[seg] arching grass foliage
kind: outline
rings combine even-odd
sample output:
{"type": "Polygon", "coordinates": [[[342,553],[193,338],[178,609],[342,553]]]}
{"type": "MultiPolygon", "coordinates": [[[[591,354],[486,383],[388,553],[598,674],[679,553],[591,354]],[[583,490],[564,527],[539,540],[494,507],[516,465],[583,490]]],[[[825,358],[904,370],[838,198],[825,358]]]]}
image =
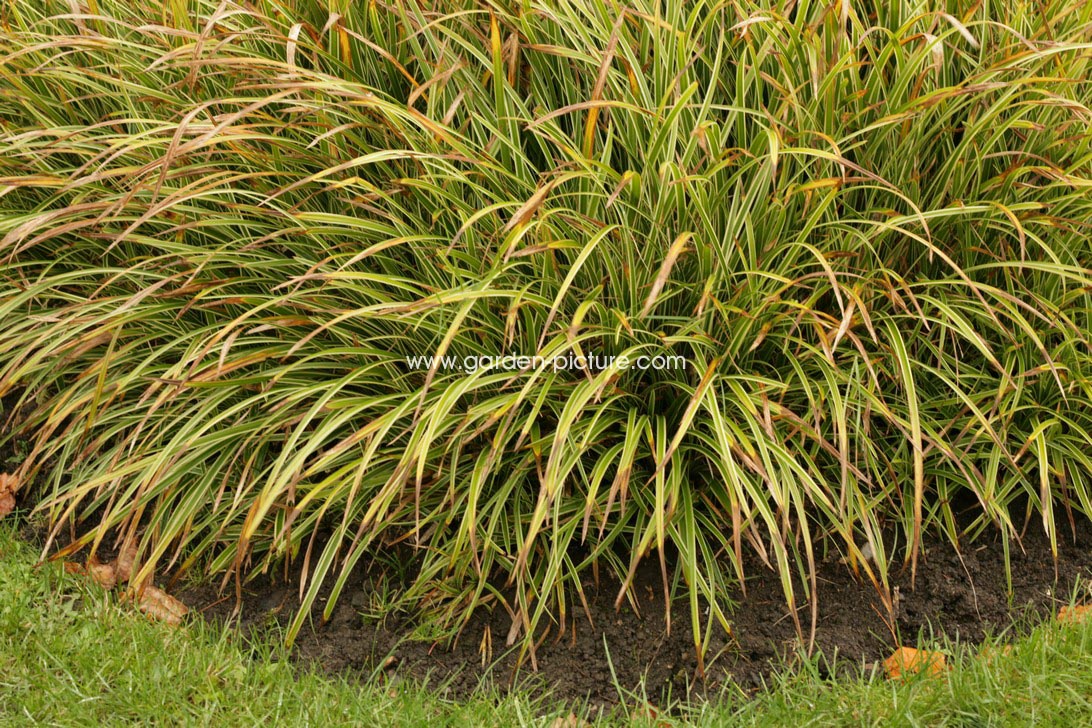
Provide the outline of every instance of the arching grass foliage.
{"type": "MultiPolygon", "coordinates": [[[[575,618],[592,574],[616,573],[623,603],[639,559],[659,560],[667,593],[685,597],[699,650],[732,620],[725,595],[752,551],[780,573],[791,605],[816,596],[813,565],[822,550],[837,550],[884,594],[894,569],[916,567],[923,531],[943,532],[955,545],[990,528],[1013,540],[1028,523],[1063,538],[1055,513],[1092,514],[1092,245],[1092,111],[1092,6],[1079,0],[855,3],[648,0],[517,2],[84,0],[3,4],[0,65],[0,394],[15,393],[28,415],[7,435],[32,439],[24,475],[41,483],[40,509],[59,527],[83,519],[84,545],[134,540],[144,572],[194,569],[241,579],[291,558],[306,564],[302,589],[310,604],[324,583],[338,594],[353,565],[387,558],[396,543],[415,554],[404,596],[446,630],[485,603],[512,613],[512,642],[575,618]],[[554,367],[552,356],[683,356],[685,368],[554,367]],[[408,356],[544,356],[524,369],[410,366],[408,356]],[[905,538],[893,551],[880,532],[894,523],[905,538]],[[956,522],[955,503],[973,503],[973,523],[956,522]]],[[[807,636],[808,613],[793,614],[807,636]]]]}

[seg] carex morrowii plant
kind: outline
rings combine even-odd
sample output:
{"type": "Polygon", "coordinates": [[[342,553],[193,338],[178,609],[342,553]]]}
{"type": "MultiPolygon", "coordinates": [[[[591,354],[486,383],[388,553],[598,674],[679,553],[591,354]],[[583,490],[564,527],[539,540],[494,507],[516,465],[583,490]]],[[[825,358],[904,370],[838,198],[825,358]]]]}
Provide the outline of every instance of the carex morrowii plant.
{"type": "MultiPolygon", "coordinates": [[[[302,563],[306,605],[332,583],[330,610],[352,568],[401,543],[415,558],[402,595],[444,629],[457,629],[478,605],[501,605],[533,660],[534,635],[578,616],[592,566],[618,576],[622,604],[641,559],[659,561],[666,597],[685,595],[698,652],[731,621],[727,595],[752,551],[780,574],[790,606],[815,597],[818,550],[837,550],[885,595],[894,569],[916,570],[926,530],[958,543],[989,528],[1015,540],[1030,520],[1057,541],[1056,505],[1079,519],[1092,514],[1092,384],[1090,380],[1092,167],[1092,5],[1079,0],[1032,2],[635,2],[75,1],[3,4],[0,22],[0,394],[16,393],[26,417],[9,425],[33,446],[22,473],[40,483],[40,509],[55,525],[78,524],[76,548],[114,539],[136,543],[142,571],[195,569],[241,579],[289,559],[302,563]],[[904,537],[893,550],[880,531],[894,526],[904,537]],[[956,520],[955,502],[974,503],[970,519],[956,520]],[[487,367],[502,354],[538,358],[487,367]]],[[[803,635],[810,621],[791,608],[803,635]]]]}

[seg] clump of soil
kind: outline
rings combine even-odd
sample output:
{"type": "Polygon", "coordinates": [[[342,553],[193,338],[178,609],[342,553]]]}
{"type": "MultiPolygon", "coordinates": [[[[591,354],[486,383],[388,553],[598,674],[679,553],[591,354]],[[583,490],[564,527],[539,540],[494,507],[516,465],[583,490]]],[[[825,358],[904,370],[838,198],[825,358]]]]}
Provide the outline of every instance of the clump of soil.
{"type": "MultiPolygon", "coordinates": [[[[409,640],[413,625],[393,617],[380,621],[364,619],[374,584],[363,574],[344,591],[328,622],[300,632],[294,655],[331,671],[426,679],[453,698],[466,695],[482,684],[550,689],[554,697],[604,706],[619,701],[616,683],[626,690],[643,688],[653,701],[691,694],[714,694],[729,680],[752,692],[801,647],[777,574],[750,562],[746,595],[736,593],[731,635],[715,635],[706,660],[706,679],[698,679],[686,601],[674,605],[671,632],[667,633],[659,567],[654,560],[638,571],[635,583],[640,615],[627,606],[615,611],[616,582],[585,585],[593,625],[579,612],[564,633],[549,632],[536,651],[537,673],[503,645],[511,620],[503,609],[476,614],[452,646],[409,640]]],[[[999,535],[988,532],[956,553],[948,543],[926,538],[913,588],[908,569],[892,577],[899,594],[894,630],[902,643],[916,645],[920,633],[941,635],[972,643],[1007,629],[1023,617],[1050,615],[1070,599],[1074,586],[1092,575],[1092,525],[1084,518],[1073,529],[1063,526],[1056,565],[1047,538],[1033,526],[1011,550],[1012,595],[1008,591],[1003,548],[999,535]]],[[[896,645],[882,600],[872,584],[856,579],[845,563],[830,557],[818,566],[819,613],[814,647],[846,666],[871,664],[889,655],[896,645]]],[[[272,621],[287,623],[299,601],[295,582],[264,577],[245,586],[239,621],[244,629],[269,627],[272,621]]],[[[212,587],[193,587],[178,594],[189,605],[211,619],[230,619],[235,607],[234,595],[226,599],[212,587]]],[[[798,613],[807,635],[810,609],[803,603],[798,613]]]]}

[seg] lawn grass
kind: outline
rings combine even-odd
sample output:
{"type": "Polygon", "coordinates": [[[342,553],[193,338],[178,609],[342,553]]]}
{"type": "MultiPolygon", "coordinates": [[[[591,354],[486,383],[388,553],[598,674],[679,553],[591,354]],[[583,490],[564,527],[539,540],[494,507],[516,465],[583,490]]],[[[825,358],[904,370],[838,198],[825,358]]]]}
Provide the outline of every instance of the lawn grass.
{"type": "MultiPolygon", "coordinates": [[[[371,683],[323,675],[284,660],[281,647],[239,639],[238,633],[193,620],[181,629],[148,621],[107,593],[52,563],[35,565],[35,552],[16,537],[13,526],[0,526],[0,725],[114,725],[130,723],[165,725],[462,725],[584,725],[586,709],[523,694],[502,697],[484,693],[459,704],[440,699],[426,686],[380,679],[371,683]]],[[[1033,628],[1007,655],[998,651],[990,661],[975,657],[979,650],[952,649],[954,670],[940,679],[914,678],[896,684],[874,674],[835,682],[821,678],[815,661],[807,661],[776,678],[768,690],[752,700],[728,696],[698,705],[677,706],[675,717],[649,715],[642,698],[620,693],[622,704],[609,715],[596,714],[594,724],[670,725],[1081,725],[1092,720],[1092,625],[1048,625],[1033,628]]]]}
{"type": "Polygon", "coordinates": [[[406,685],[363,684],[328,678],[288,663],[272,644],[243,643],[234,632],[209,626],[197,620],[181,630],[152,622],[80,576],[66,574],[58,563],[35,564],[35,553],[6,526],[0,529],[0,724],[87,726],[126,724],[247,726],[266,725],[516,725],[535,713],[534,703],[524,697],[495,701],[486,696],[458,705],[432,700],[422,688],[406,685]]]}

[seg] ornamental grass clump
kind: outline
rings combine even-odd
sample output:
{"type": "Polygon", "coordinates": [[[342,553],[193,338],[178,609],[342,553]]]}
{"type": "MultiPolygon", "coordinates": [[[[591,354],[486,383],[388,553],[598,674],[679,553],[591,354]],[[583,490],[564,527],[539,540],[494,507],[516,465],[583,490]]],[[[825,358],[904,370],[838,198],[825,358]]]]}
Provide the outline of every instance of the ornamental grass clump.
{"type": "Polygon", "coordinates": [[[6,435],[30,440],[21,476],[37,480],[40,510],[57,529],[76,525],[74,548],[135,543],[140,573],[192,571],[242,580],[290,559],[302,565],[305,605],[332,584],[328,615],[354,566],[386,559],[396,544],[414,559],[400,596],[448,634],[482,604],[506,609],[526,651],[548,623],[577,619],[590,575],[616,575],[622,604],[642,558],[659,564],[666,598],[683,596],[698,651],[731,622],[728,594],[751,551],[779,573],[802,636],[815,624],[816,559],[837,550],[885,595],[896,569],[915,571],[926,531],[958,543],[988,530],[1014,542],[1029,520],[1058,540],[1057,506],[1077,520],[1092,514],[1092,245],[1092,112],[1092,5],[1076,0],[994,3],[708,2],[385,2],[76,0],[4,6],[0,23],[0,388],[25,414],[6,435]]]}

